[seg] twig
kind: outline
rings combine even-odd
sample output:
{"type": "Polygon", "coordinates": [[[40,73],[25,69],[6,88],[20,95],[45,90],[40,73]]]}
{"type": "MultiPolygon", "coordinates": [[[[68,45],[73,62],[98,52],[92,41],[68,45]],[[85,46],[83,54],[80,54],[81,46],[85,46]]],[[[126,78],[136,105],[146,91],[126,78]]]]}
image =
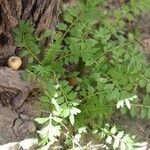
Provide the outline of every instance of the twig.
{"type": "Polygon", "coordinates": [[[145,105],[139,104],[131,103],[132,106],[137,107],[142,107],[150,109],[150,105],[145,105]]]}
{"type": "Polygon", "coordinates": [[[144,42],[142,42],[137,39],[136,40],[144,49],[145,47],[146,46],[142,43],[144,42]]]}

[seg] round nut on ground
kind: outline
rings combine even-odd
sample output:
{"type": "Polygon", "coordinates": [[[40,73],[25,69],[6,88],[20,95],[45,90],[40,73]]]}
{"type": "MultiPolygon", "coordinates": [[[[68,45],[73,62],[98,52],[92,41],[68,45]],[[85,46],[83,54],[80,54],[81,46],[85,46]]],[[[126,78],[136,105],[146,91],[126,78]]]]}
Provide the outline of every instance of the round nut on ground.
{"type": "Polygon", "coordinates": [[[19,58],[21,57],[13,56],[9,58],[7,63],[10,68],[14,70],[18,70],[20,67],[22,63],[22,60],[19,58]]]}

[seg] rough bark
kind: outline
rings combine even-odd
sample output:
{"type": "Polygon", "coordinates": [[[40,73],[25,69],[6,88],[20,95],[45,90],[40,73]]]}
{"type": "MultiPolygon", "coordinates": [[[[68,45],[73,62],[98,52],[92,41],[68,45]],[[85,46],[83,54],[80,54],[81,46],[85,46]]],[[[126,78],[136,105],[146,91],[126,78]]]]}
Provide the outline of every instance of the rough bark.
{"type": "Polygon", "coordinates": [[[7,58],[15,53],[16,48],[12,34],[12,28],[14,28],[21,20],[25,20],[32,19],[34,27],[36,28],[36,32],[35,33],[36,35],[40,35],[45,29],[54,29],[56,25],[59,12],[59,7],[61,3],[61,0],[0,0],[0,66],[4,65],[7,58]]]}

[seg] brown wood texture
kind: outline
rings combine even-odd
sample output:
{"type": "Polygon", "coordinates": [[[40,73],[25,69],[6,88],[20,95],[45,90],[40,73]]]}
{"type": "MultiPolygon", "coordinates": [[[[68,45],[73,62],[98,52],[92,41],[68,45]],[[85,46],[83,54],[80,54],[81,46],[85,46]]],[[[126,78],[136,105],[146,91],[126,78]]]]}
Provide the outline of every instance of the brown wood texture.
{"type": "Polygon", "coordinates": [[[34,26],[36,30],[35,33],[36,35],[40,35],[44,30],[49,29],[55,29],[55,27],[57,23],[59,13],[60,5],[63,2],[60,0],[0,0],[0,66],[4,65],[6,62],[7,58],[14,54],[16,49],[15,43],[14,40],[12,33],[12,28],[13,28],[18,25],[18,24],[21,20],[25,20],[32,19],[33,23],[34,26]]]}

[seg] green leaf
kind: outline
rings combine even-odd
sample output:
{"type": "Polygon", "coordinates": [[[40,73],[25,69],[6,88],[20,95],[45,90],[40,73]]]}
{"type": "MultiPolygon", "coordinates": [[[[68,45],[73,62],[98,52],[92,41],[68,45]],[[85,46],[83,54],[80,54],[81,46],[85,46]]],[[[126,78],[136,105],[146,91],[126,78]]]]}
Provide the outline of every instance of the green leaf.
{"type": "Polygon", "coordinates": [[[55,107],[58,112],[62,111],[61,110],[60,106],[58,104],[56,99],[54,98],[52,98],[51,101],[52,103],[55,107]]]}
{"type": "Polygon", "coordinates": [[[65,14],[64,16],[64,20],[69,23],[72,23],[73,21],[73,17],[69,14],[65,14]]]}
{"type": "Polygon", "coordinates": [[[134,35],[130,33],[128,35],[129,40],[134,41],[134,35]]]}
{"type": "Polygon", "coordinates": [[[112,126],[110,133],[114,135],[115,133],[116,135],[117,130],[115,125],[113,128],[112,126]]]}
{"type": "Polygon", "coordinates": [[[115,90],[114,89],[110,95],[109,99],[112,100],[118,101],[118,100],[120,97],[120,93],[118,89],[116,87],[115,90]]]}
{"type": "Polygon", "coordinates": [[[77,115],[78,113],[82,113],[81,112],[78,108],[72,107],[70,111],[72,115],[77,115]]]}
{"type": "Polygon", "coordinates": [[[139,111],[139,108],[137,107],[133,107],[133,105],[130,111],[130,113],[132,117],[136,117],[139,111]]]}
{"type": "Polygon", "coordinates": [[[71,109],[67,108],[62,111],[61,116],[65,118],[69,116],[70,114],[70,110],[71,109]]]}
{"type": "Polygon", "coordinates": [[[150,119],[150,108],[148,109],[147,118],[150,119]]]}
{"type": "Polygon", "coordinates": [[[149,93],[150,93],[150,82],[148,82],[146,88],[146,92],[149,93]]]}
{"type": "Polygon", "coordinates": [[[42,37],[43,36],[42,38],[46,38],[51,36],[52,35],[52,31],[49,29],[45,29],[47,30],[43,33],[42,37]]]}
{"type": "Polygon", "coordinates": [[[116,137],[116,138],[121,139],[124,135],[124,131],[119,132],[116,137]]]}
{"type": "Polygon", "coordinates": [[[79,13],[79,12],[78,8],[71,8],[69,9],[68,7],[67,11],[69,14],[75,17],[78,17],[79,13]]]}
{"type": "Polygon", "coordinates": [[[22,57],[25,57],[30,53],[26,50],[21,50],[21,53],[20,51],[19,55],[22,59],[22,57]]]}
{"type": "Polygon", "coordinates": [[[73,126],[74,124],[74,115],[70,115],[69,118],[70,121],[73,126]]]}
{"type": "Polygon", "coordinates": [[[58,98],[57,99],[57,103],[60,104],[64,103],[65,100],[64,97],[60,97],[58,98]]]}
{"type": "Polygon", "coordinates": [[[62,121],[62,119],[60,118],[55,116],[54,118],[53,116],[53,120],[57,122],[57,123],[61,123],[62,121]]]}
{"type": "Polygon", "coordinates": [[[147,82],[147,80],[143,79],[142,78],[139,82],[139,86],[142,88],[146,86],[147,82]]]}
{"type": "Polygon", "coordinates": [[[130,99],[125,99],[125,102],[128,109],[131,109],[131,104],[129,100],[130,99]]]}
{"type": "Polygon", "coordinates": [[[148,67],[145,71],[145,75],[148,79],[150,76],[150,69],[148,67]]]}
{"type": "Polygon", "coordinates": [[[67,96],[68,99],[71,100],[75,100],[75,99],[77,96],[75,92],[70,92],[67,96]]]}
{"type": "Polygon", "coordinates": [[[150,99],[149,95],[146,95],[143,100],[143,104],[146,105],[150,105],[150,99]]]}
{"type": "Polygon", "coordinates": [[[67,25],[63,23],[59,23],[58,28],[60,30],[66,31],[65,30],[67,29],[67,25]]]}
{"type": "Polygon", "coordinates": [[[124,100],[121,100],[117,102],[116,107],[118,109],[123,107],[124,105],[124,100]]]}
{"type": "Polygon", "coordinates": [[[112,142],[112,137],[110,136],[109,135],[106,139],[106,143],[111,144],[112,142]]]}
{"type": "Polygon", "coordinates": [[[115,138],[115,140],[113,144],[113,148],[116,149],[120,146],[119,145],[120,142],[118,138],[115,138]]]}
{"type": "Polygon", "coordinates": [[[45,117],[47,118],[36,118],[35,121],[40,124],[43,124],[49,120],[49,117],[45,117]]]}
{"type": "Polygon", "coordinates": [[[33,63],[33,57],[31,55],[28,59],[28,63],[30,64],[33,63]]]}
{"type": "Polygon", "coordinates": [[[123,142],[121,142],[119,148],[120,146],[120,150],[126,150],[127,148],[125,143],[123,142]]]}
{"type": "Polygon", "coordinates": [[[142,108],[141,112],[141,116],[142,118],[146,118],[148,113],[148,109],[146,108],[142,108]]]}

